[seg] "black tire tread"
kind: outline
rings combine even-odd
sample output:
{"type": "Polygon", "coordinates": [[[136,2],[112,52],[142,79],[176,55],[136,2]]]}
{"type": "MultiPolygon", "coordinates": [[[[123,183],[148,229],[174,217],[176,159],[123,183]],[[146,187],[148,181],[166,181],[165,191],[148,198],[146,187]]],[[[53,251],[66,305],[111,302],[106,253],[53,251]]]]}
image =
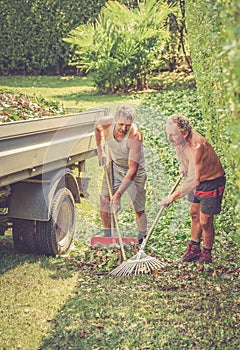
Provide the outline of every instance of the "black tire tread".
{"type": "Polygon", "coordinates": [[[61,254],[65,253],[68,249],[71,243],[73,236],[74,232],[72,232],[72,239],[70,236],[70,242],[67,246],[62,248],[61,250],[59,246],[55,236],[55,221],[58,216],[59,210],[63,202],[67,200],[72,207],[73,215],[73,228],[74,226],[75,217],[74,208],[74,199],[70,190],[64,187],[58,190],[55,195],[53,201],[51,209],[51,217],[49,221],[45,222],[37,221],[36,226],[36,249],[39,254],[43,254],[47,256],[56,256],[57,254],[61,254]]]}
{"type": "Polygon", "coordinates": [[[14,219],[13,222],[13,231],[12,229],[13,236],[13,240],[15,249],[20,253],[35,253],[36,251],[36,244],[35,237],[36,227],[35,222],[34,220],[18,219],[14,219]]]}

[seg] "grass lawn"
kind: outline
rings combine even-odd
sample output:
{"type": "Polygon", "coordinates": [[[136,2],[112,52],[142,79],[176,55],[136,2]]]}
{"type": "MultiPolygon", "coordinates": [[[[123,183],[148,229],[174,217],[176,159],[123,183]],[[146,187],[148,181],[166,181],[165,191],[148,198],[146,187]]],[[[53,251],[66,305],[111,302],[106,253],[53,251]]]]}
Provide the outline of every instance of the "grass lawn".
{"type": "MultiPolygon", "coordinates": [[[[14,251],[11,232],[0,238],[0,349],[5,350],[143,350],[175,350],[186,349],[209,350],[234,350],[239,348],[240,340],[239,323],[240,319],[239,306],[240,302],[239,283],[239,252],[234,237],[234,222],[229,205],[224,204],[223,212],[216,220],[216,240],[213,253],[214,263],[202,269],[197,263],[183,264],[174,263],[184,252],[189,234],[189,224],[188,203],[184,200],[178,201],[165,212],[147,247],[148,252],[154,253],[165,265],[162,270],[150,275],[122,277],[112,277],[105,273],[111,271],[120,260],[119,248],[110,249],[89,246],[90,237],[101,232],[99,209],[98,184],[101,172],[94,157],[87,162],[86,175],[92,177],[89,189],[89,199],[76,206],[77,214],[76,237],[68,254],[56,258],[19,254],[14,251]]],[[[130,101],[138,104],[138,121],[143,131],[145,143],[145,155],[148,172],[147,195],[147,209],[149,224],[153,221],[159,209],[158,203],[161,197],[166,194],[177,176],[177,165],[164,135],[164,128],[166,116],[178,109],[188,114],[202,125],[194,91],[181,92],[172,91],[153,95],[148,98],[147,94],[120,96],[105,96],[97,95],[90,81],[82,78],[38,77],[0,77],[0,88],[13,88],[32,95],[35,93],[49,99],[57,99],[70,107],[83,104],[84,108],[100,106],[112,106],[121,101],[130,101]]],[[[118,215],[120,227],[124,235],[136,236],[136,228],[133,213],[126,201],[122,210],[118,215]]],[[[136,253],[136,247],[130,247],[127,252],[128,258],[136,253]]]]}
{"type": "Polygon", "coordinates": [[[39,97],[42,96],[50,100],[55,100],[61,102],[65,108],[76,109],[76,111],[83,110],[90,108],[100,107],[107,107],[111,109],[117,104],[123,102],[128,102],[135,103],[142,99],[143,94],[121,95],[104,95],[98,94],[96,90],[93,86],[91,78],[87,77],[79,77],[73,76],[59,77],[55,76],[51,77],[47,76],[31,76],[27,77],[19,76],[11,76],[6,77],[0,76],[0,89],[13,89],[31,96],[35,95],[39,97]]]}
{"type": "MultiPolygon", "coordinates": [[[[134,350],[149,349],[153,350],[168,349],[203,349],[236,350],[239,344],[239,292],[238,273],[235,267],[231,270],[213,266],[209,267],[203,272],[199,272],[196,264],[183,264],[176,266],[169,264],[167,268],[155,275],[122,277],[112,277],[99,273],[99,267],[96,260],[86,259],[80,249],[64,257],[48,258],[15,254],[10,237],[4,237],[0,243],[1,263],[1,271],[0,348],[10,350],[20,349],[29,350],[48,350],[59,349],[90,350],[129,349],[134,350]]],[[[94,258],[106,257],[106,252],[98,248],[94,258]]],[[[230,250],[237,252],[233,246],[229,245],[230,250]]]]}

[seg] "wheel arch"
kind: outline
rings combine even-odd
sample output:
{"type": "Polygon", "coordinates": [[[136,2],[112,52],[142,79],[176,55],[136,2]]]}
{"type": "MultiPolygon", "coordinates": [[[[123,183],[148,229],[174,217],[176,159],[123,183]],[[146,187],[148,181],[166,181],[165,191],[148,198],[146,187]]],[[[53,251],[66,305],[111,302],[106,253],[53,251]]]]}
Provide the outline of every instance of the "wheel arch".
{"type": "Polygon", "coordinates": [[[55,194],[60,188],[64,188],[65,187],[70,190],[76,203],[80,203],[80,191],[78,183],[74,175],[70,170],[65,170],[67,171],[58,171],[54,176],[51,181],[49,195],[50,195],[49,199],[49,203],[52,203],[55,194]]]}

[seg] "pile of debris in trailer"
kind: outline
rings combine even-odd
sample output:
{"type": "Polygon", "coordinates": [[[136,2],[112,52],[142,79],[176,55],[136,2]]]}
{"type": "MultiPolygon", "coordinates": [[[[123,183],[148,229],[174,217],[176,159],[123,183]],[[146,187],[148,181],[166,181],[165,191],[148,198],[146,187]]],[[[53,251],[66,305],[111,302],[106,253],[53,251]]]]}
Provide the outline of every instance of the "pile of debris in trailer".
{"type": "Polygon", "coordinates": [[[30,97],[22,93],[5,90],[7,91],[0,91],[0,123],[31,119],[40,118],[46,116],[52,116],[62,114],[64,113],[63,108],[59,102],[55,101],[49,101],[45,98],[36,96],[30,97]]]}

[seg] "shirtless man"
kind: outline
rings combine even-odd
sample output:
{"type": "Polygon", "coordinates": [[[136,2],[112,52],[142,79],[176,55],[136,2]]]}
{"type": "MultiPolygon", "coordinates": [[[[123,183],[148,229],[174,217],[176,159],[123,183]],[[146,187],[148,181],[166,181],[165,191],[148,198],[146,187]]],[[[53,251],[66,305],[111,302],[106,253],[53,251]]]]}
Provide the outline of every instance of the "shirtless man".
{"type": "Polygon", "coordinates": [[[95,125],[95,135],[98,153],[99,165],[103,166],[107,160],[105,149],[107,145],[110,160],[111,160],[109,168],[112,167],[113,189],[113,195],[111,204],[105,174],[103,178],[102,190],[100,197],[100,213],[105,237],[111,235],[111,220],[110,205],[114,206],[115,212],[119,211],[121,207],[121,198],[124,192],[128,193],[131,199],[135,212],[138,231],[138,240],[140,244],[146,235],[147,222],[145,210],[146,192],[145,188],[146,174],[144,163],[143,142],[142,134],[135,124],[133,123],[136,115],[135,109],[129,105],[125,104],[118,107],[115,113],[114,117],[110,116],[99,119],[95,125]]]}
{"type": "Polygon", "coordinates": [[[176,154],[177,158],[180,163],[180,175],[183,177],[187,176],[183,184],[169,196],[161,201],[161,205],[167,206],[176,200],[188,194],[188,199],[191,203],[190,205],[191,227],[191,239],[188,243],[188,247],[181,261],[187,261],[187,262],[199,260],[201,264],[207,264],[212,262],[211,252],[214,241],[215,232],[214,227],[214,215],[220,213],[223,194],[226,181],[224,170],[218,157],[209,142],[200,134],[192,128],[188,119],[180,114],[174,114],[167,119],[166,130],[168,139],[176,149],[176,154]],[[203,246],[200,250],[200,241],[202,237],[203,242],[203,246]]]}

